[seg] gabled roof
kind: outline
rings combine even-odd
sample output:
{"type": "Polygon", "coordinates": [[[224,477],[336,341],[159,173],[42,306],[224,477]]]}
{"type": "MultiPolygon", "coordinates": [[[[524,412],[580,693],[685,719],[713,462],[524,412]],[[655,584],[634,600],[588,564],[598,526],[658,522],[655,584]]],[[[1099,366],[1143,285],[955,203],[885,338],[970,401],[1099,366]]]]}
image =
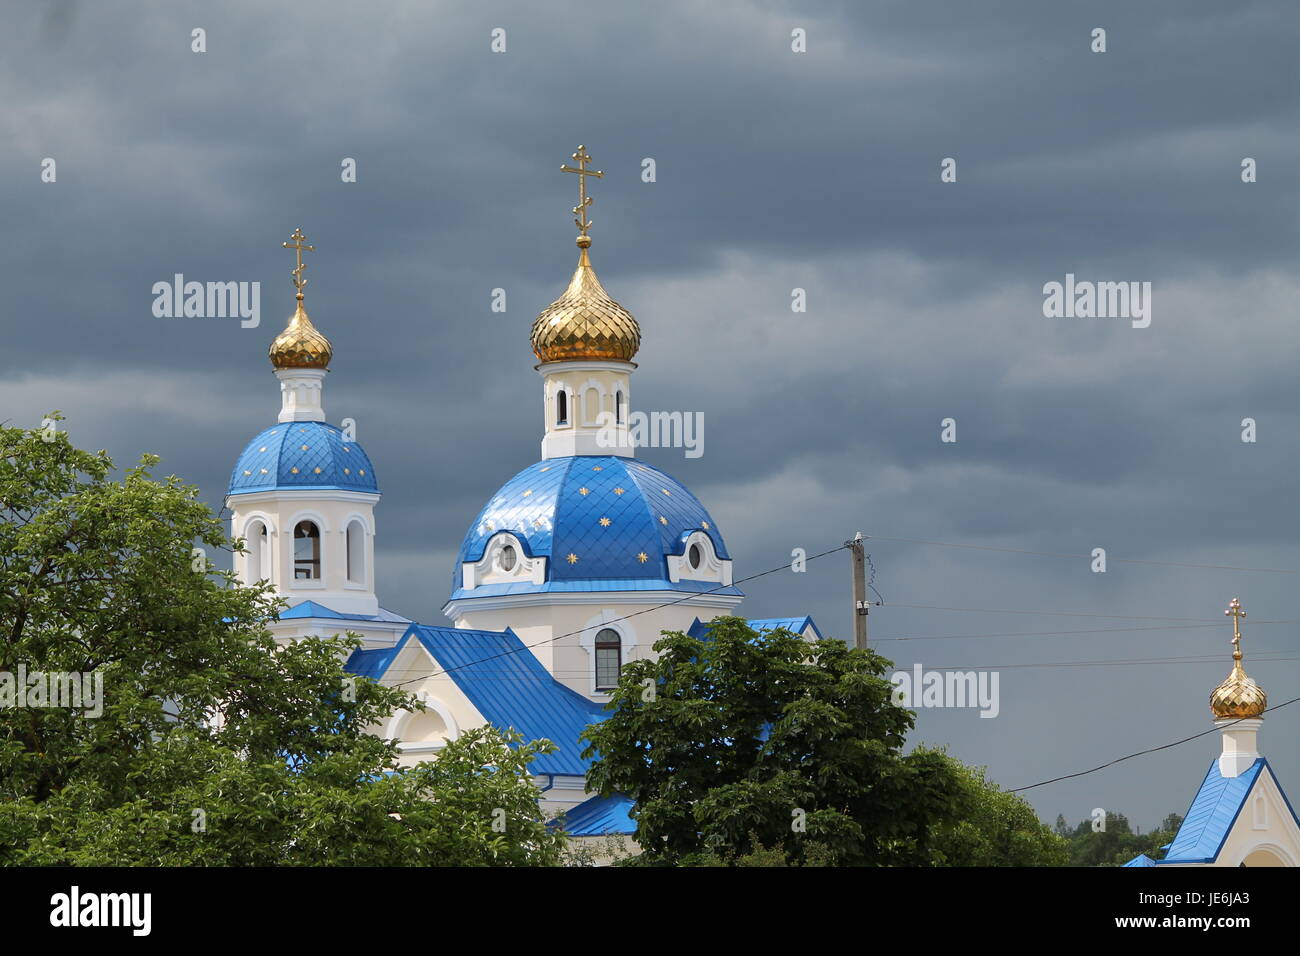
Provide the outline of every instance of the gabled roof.
{"type": "Polygon", "coordinates": [[[1212,763],[1170,848],[1160,863],[1209,863],[1216,859],[1254,784],[1267,766],[1266,758],[1260,757],[1244,772],[1235,778],[1221,776],[1217,757],[1212,763]]]}
{"type": "Polygon", "coordinates": [[[398,623],[409,623],[409,620],[383,608],[375,615],[354,614],[338,612],[314,601],[307,600],[299,603],[279,614],[279,620],[311,618],[372,621],[398,623]]]}
{"type": "Polygon", "coordinates": [[[1152,867],[1158,865],[1156,861],[1144,854],[1139,854],[1138,856],[1122,865],[1125,867],[1152,867]]]}
{"type": "MultiPolygon", "coordinates": [[[[562,827],[569,836],[601,836],[611,834],[632,835],[637,827],[629,813],[635,803],[624,794],[615,794],[609,797],[595,796],[565,812],[562,827]]],[[[557,818],[549,825],[561,825],[557,818]]]]}
{"type": "MultiPolygon", "coordinates": [[[[784,628],[796,634],[802,634],[805,629],[810,627],[818,639],[822,639],[822,635],[811,616],[788,618],[751,619],[746,622],[754,631],[763,632],[784,628]]],[[[686,633],[689,636],[699,640],[707,639],[709,625],[696,618],[686,633]]]]}
{"type": "Polygon", "coordinates": [[[412,638],[418,640],[488,723],[503,729],[512,727],[530,741],[545,738],[557,745],[557,752],[538,756],[531,765],[532,773],[544,775],[585,776],[590,762],[579,757],[586,745],[577,739],[588,726],[605,718],[604,708],[557,682],[534,655],[511,630],[497,632],[413,624],[393,648],[353,652],[345,666],[349,672],[379,680],[412,638]]]}
{"type": "Polygon", "coordinates": [[[811,627],[813,632],[818,639],[822,640],[823,636],[810,615],[799,618],[786,618],[752,619],[748,620],[749,627],[757,631],[767,631],[783,628],[797,634],[802,634],[807,628],[811,627]]]}

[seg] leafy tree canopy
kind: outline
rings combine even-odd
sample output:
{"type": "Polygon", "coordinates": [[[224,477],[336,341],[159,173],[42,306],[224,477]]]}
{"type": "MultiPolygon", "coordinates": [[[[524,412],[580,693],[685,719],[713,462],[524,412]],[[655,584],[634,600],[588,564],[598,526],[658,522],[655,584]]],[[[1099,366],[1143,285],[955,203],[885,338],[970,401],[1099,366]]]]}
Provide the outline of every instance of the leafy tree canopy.
{"type": "Polygon", "coordinates": [[[39,430],[0,428],[0,864],[470,864],[559,862],[564,837],[544,825],[527,767],[533,756],[551,746],[486,729],[468,732],[446,746],[434,763],[399,769],[395,746],[364,731],[397,709],[422,707],[408,695],[346,674],[342,665],[357,638],[303,639],[280,647],[264,625],[282,608],[267,585],[239,587],[231,572],[216,570],[206,554],[237,547],[193,489],[173,476],[155,481],[151,455],[116,481],[109,456],[76,449],[55,423],[39,430]],[[4,704],[5,675],[11,692],[20,668],[28,674],[86,675],[86,689],[103,680],[98,709],[4,704]]]}

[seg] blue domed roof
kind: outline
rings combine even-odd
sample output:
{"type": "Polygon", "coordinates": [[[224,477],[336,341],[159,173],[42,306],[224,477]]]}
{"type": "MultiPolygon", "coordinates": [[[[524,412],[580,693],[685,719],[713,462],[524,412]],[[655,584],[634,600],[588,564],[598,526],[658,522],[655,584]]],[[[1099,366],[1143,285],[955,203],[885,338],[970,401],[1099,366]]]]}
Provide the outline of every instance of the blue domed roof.
{"type": "Polygon", "coordinates": [[[328,423],[305,421],[279,423],[254,436],[240,456],[232,473],[228,494],[289,489],[318,490],[344,490],[379,493],[371,461],[358,443],[345,440],[342,430],[328,423]]]}
{"type": "Polygon", "coordinates": [[[461,547],[453,574],[453,599],[535,591],[632,590],[644,589],[707,590],[740,595],[739,589],[701,582],[669,582],[666,555],[682,555],[689,535],[699,530],[708,536],[719,559],[730,560],[725,543],[709,513],[694,495],[675,479],[641,460],[610,456],[579,456],[544,460],[528,467],[509,480],[488,502],[469,529],[461,547]],[[516,535],[528,557],[547,556],[547,583],[481,585],[471,590],[461,589],[461,563],[481,561],[489,538],[504,530],[516,535]]]}

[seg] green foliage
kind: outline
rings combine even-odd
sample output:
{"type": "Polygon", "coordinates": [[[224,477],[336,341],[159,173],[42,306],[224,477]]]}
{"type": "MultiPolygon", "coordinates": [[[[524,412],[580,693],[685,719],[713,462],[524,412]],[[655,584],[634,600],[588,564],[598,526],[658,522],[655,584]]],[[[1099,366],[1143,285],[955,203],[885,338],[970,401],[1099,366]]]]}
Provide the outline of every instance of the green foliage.
{"type": "Polygon", "coordinates": [[[0,433],[0,672],[65,672],[103,675],[103,715],[68,708],[0,707],[0,864],[466,864],[558,862],[563,837],[544,826],[526,764],[546,747],[487,729],[467,733],[444,749],[434,763],[399,770],[394,746],[364,731],[397,709],[422,707],[405,693],[346,675],[341,666],[357,639],[306,639],[280,647],[264,625],[281,607],[266,585],[246,589],[195,551],[237,548],[193,489],[174,477],[153,480],[151,455],[115,482],[107,454],[76,450],[62,432],[1,428],[0,433]]]}
{"type": "Polygon", "coordinates": [[[1030,804],[1015,794],[1003,792],[996,784],[986,779],[984,768],[969,767],[950,757],[954,774],[965,792],[963,801],[967,808],[960,819],[949,821],[939,828],[934,841],[934,861],[936,865],[959,866],[1064,866],[1068,861],[1068,841],[1041,822],[1030,804]]]}
{"type": "Polygon", "coordinates": [[[839,641],[808,642],[785,630],[755,633],[742,618],[726,617],[713,620],[707,641],[670,631],[655,645],[660,657],[628,662],[610,699],[611,716],[587,730],[588,754],[597,756],[588,778],[592,787],[605,795],[621,791],[635,800],[636,838],[646,863],[677,863],[714,859],[732,862],[778,850],[790,863],[806,863],[810,844],[818,844],[820,857],[845,865],[923,865],[931,862],[931,841],[942,824],[963,814],[966,791],[947,756],[933,751],[901,752],[915,715],[892,702],[893,686],[882,676],[889,662],[869,650],[851,650],[839,641]]]}
{"type": "MultiPolygon", "coordinates": [[[[1162,847],[1174,840],[1183,818],[1174,812],[1167,815],[1158,829],[1142,834],[1134,833],[1128,819],[1123,814],[1106,812],[1104,830],[1094,830],[1092,819],[1081,821],[1069,834],[1069,863],[1073,866],[1120,866],[1142,853],[1158,861],[1164,854],[1162,847]]],[[[1064,827],[1064,817],[1058,817],[1058,830],[1064,827]]]]}

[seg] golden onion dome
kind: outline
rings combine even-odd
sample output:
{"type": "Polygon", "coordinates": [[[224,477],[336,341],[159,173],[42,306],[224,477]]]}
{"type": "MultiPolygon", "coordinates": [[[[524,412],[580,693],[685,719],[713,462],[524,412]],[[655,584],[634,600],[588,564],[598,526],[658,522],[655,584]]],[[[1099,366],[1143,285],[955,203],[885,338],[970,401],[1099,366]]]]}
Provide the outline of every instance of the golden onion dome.
{"type": "Polygon", "coordinates": [[[581,252],[579,263],[565,292],[539,315],[532,326],[531,342],[534,353],[541,362],[580,360],[611,360],[630,361],[637,352],[640,342],[640,329],[635,317],[606,293],[591,264],[588,252],[590,238],[584,235],[579,237],[581,252]]]}
{"type": "Polygon", "coordinates": [[[1210,706],[1215,719],[1234,718],[1259,718],[1267,708],[1267,696],[1264,690],[1246,674],[1242,666],[1240,619],[1247,615],[1241,608],[1240,601],[1234,597],[1226,613],[1234,618],[1233,658],[1234,662],[1232,670],[1228,676],[1210,695],[1210,706]]]}
{"type": "Polygon", "coordinates": [[[299,296],[297,307],[286,328],[272,341],[268,353],[273,365],[278,369],[297,368],[327,369],[332,356],[332,347],[329,341],[311,322],[299,296]]]}
{"type": "Polygon", "coordinates": [[[1267,694],[1253,679],[1246,675],[1239,660],[1235,660],[1231,674],[1210,695],[1210,706],[1215,718],[1250,718],[1259,717],[1267,708],[1267,694]]]}

